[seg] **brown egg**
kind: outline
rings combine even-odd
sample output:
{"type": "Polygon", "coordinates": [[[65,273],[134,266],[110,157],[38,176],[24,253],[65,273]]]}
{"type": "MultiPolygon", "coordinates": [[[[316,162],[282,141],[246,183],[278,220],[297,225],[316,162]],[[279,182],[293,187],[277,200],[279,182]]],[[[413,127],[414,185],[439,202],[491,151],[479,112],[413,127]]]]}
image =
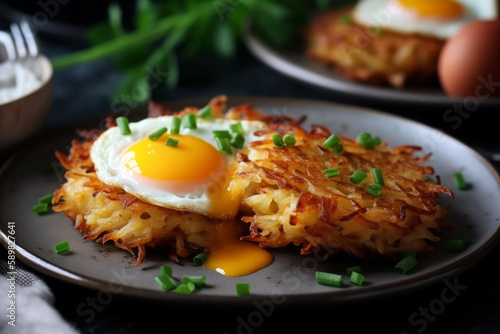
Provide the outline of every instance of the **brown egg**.
{"type": "Polygon", "coordinates": [[[455,97],[468,97],[473,96],[480,100],[495,96],[500,96],[500,20],[490,20],[488,21],[474,21],[466,25],[455,35],[449,39],[443,47],[438,62],[438,74],[441,85],[448,96],[455,97]]]}

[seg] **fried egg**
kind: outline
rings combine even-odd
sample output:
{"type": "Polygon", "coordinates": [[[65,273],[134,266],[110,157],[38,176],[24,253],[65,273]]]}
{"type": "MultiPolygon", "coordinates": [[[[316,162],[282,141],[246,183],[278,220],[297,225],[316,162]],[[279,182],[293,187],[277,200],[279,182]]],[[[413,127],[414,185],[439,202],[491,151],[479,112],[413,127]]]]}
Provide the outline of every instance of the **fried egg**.
{"type": "Polygon", "coordinates": [[[467,23],[473,20],[481,19],[485,20],[497,18],[498,14],[497,2],[494,0],[483,0],[479,1],[475,0],[360,0],[354,10],[353,19],[359,24],[375,28],[378,27],[395,31],[402,33],[415,33],[435,37],[441,39],[447,39],[454,35],[462,27],[467,23]]]}
{"type": "Polygon", "coordinates": [[[244,131],[244,146],[240,150],[245,151],[247,144],[259,138],[254,135],[255,131],[267,128],[265,122],[244,120],[238,121],[219,118],[207,120],[198,117],[196,129],[181,127],[179,134],[171,134],[169,130],[156,140],[148,139],[149,135],[164,127],[170,130],[174,116],[164,116],[144,119],[138,122],[129,124],[131,135],[122,135],[118,127],[109,128],[93,143],[90,153],[98,178],[108,185],[118,187],[148,203],[176,210],[193,212],[217,219],[228,219],[236,216],[241,201],[237,194],[228,192],[228,186],[235,169],[235,157],[236,149],[232,148],[233,154],[219,152],[213,131],[230,130],[231,125],[240,122],[244,131]],[[179,140],[175,148],[165,144],[168,138],[179,140]]]}

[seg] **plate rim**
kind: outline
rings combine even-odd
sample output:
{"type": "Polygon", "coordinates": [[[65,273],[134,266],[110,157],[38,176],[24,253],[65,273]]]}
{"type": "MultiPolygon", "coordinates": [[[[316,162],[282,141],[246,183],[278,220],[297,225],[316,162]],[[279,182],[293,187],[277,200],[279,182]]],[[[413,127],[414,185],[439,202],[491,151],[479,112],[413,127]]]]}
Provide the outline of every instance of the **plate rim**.
{"type": "MultiPolygon", "coordinates": [[[[361,95],[369,100],[399,105],[410,103],[420,106],[439,107],[451,107],[456,104],[464,103],[468,98],[454,98],[444,95],[438,95],[427,93],[408,92],[387,87],[372,86],[354,81],[342,81],[326,76],[321,75],[284,58],[283,52],[275,49],[268,45],[253,33],[250,21],[244,29],[244,42],[250,52],[262,62],[271,68],[287,76],[312,85],[321,88],[346,94],[352,97],[361,95]]],[[[494,107],[500,105],[500,98],[490,98],[480,101],[480,107],[494,107]]],[[[323,64],[327,70],[331,71],[327,64],[323,64]]]]}
{"type": "MultiPolygon", "coordinates": [[[[435,284],[444,279],[455,276],[469,269],[480,262],[500,241],[500,223],[494,232],[473,252],[443,267],[438,268],[425,274],[407,277],[401,281],[385,283],[363,287],[362,292],[354,293],[350,290],[299,294],[286,294],[286,305],[310,305],[320,302],[328,304],[349,303],[361,300],[365,301],[412,292],[435,284]]],[[[475,150],[455,137],[423,123],[380,110],[352,105],[311,99],[280,98],[251,96],[228,97],[228,106],[244,103],[261,104],[282,104],[305,105],[309,107],[320,106],[332,108],[341,108],[364,114],[368,113],[378,117],[387,117],[402,122],[409,122],[414,126],[423,127],[428,130],[436,130],[441,132],[456,144],[461,146],[488,168],[492,175],[500,186],[500,175],[490,162],[475,150]]],[[[119,284],[124,288],[116,294],[128,297],[146,299],[153,301],[164,302],[209,304],[213,306],[224,306],[251,307],[254,301],[267,300],[271,297],[267,294],[255,294],[248,296],[205,295],[199,294],[187,295],[165,294],[152,290],[119,284]]],[[[49,276],[81,287],[96,290],[104,290],[111,282],[84,276],[50,263],[16,244],[16,256],[25,264],[49,276]]],[[[44,134],[38,136],[49,141],[58,135],[68,135],[81,126],[97,125],[99,120],[111,114],[107,114],[44,134]]],[[[32,149],[32,145],[25,144],[18,152],[10,156],[0,168],[0,179],[15,162],[22,158],[26,150],[32,149]]],[[[207,98],[197,98],[160,102],[167,106],[184,106],[191,105],[202,106],[207,102],[207,98]]],[[[140,106],[130,111],[131,116],[139,116],[147,111],[147,106],[140,106]]],[[[4,230],[0,228],[0,242],[6,249],[8,244],[8,238],[4,230]]]]}

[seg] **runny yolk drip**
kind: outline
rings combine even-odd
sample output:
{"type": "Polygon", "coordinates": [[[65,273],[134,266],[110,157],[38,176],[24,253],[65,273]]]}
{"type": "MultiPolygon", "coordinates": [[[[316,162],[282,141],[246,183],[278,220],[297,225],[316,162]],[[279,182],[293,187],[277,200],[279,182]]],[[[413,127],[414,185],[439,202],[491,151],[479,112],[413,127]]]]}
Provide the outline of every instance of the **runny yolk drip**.
{"type": "Polygon", "coordinates": [[[418,16],[426,18],[436,18],[442,20],[451,20],[459,18],[463,16],[464,12],[463,6],[459,3],[455,1],[451,0],[397,0],[400,5],[405,9],[409,11],[415,12],[418,16]]]}
{"type": "Polygon", "coordinates": [[[184,193],[198,189],[203,189],[207,194],[210,201],[210,216],[222,220],[214,222],[216,235],[208,247],[209,253],[204,267],[215,270],[226,276],[234,277],[248,275],[265,267],[273,262],[273,256],[255,243],[239,240],[244,232],[243,223],[232,220],[237,214],[241,200],[241,194],[231,193],[228,189],[232,177],[236,168],[236,164],[227,166],[220,152],[206,142],[196,137],[187,135],[173,135],[169,134],[153,142],[147,138],[132,145],[124,154],[122,163],[131,173],[154,180],[161,187],[167,191],[179,193],[184,193]],[[166,146],[165,142],[169,137],[179,140],[178,147],[166,146]]]}
{"type": "Polygon", "coordinates": [[[235,164],[220,174],[218,178],[208,187],[207,191],[211,206],[210,210],[214,216],[224,219],[234,218],[238,212],[241,200],[241,194],[231,193],[228,189],[232,176],[237,168],[235,164]]]}
{"type": "Polygon", "coordinates": [[[273,262],[274,258],[268,251],[258,246],[258,244],[246,241],[239,240],[243,232],[242,223],[235,221],[225,221],[216,223],[216,234],[215,238],[211,243],[209,247],[209,253],[206,261],[204,265],[206,268],[214,270],[226,276],[233,277],[244,276],[257,271],[267,266],[273,262]]]}

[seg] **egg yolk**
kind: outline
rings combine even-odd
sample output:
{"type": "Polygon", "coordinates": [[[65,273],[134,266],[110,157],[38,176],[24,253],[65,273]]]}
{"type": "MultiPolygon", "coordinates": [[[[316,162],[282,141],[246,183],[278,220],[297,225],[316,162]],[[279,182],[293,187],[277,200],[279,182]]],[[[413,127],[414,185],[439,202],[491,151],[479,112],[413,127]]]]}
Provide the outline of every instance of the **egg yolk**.
{"type": "Polygon", "coordinates": [[[187,135],[180,135],[168,134],[155,141],[145,138],[130,146],[123,156],[122,164],[134,174],[148,178],[167,191],[180,195],[201,190],[207,193],[211,203],[210,216],[215,218],[226,219],[236,216],[240,200],[228,191],[230,176],[234,171],[235,167],[227,166],[220,152],[211,145],[198,137],[187,135]],[[164,144],[169,137],[179,141],[175,148],[164,144]]]}
{"type": "Polygon", "coordinates": [[[462,5],[452,0],[397,0],[400,5],[405,9],[413,12],[417,14],[418,16],[428,18],[437,18],[443,20],[450,20],[455,19],[461,17],[464,13],[464,9],[462,5]]]}
{"type": "Polygon", "coordinates": [[[160,139],[153,141],[146,138],[136,143],[129,148],[124,156],[124,164],[127,168],[140,175],[159,180],[168,181],[204,181],[212,177],[223,168],[224,162],[220,154],[214,147],[202,140],[196,137],[187,135],[164,135],[160,139]],[[169,137],[180,141],[176,147],[164,145],[169,137]]]}
{"type": "Polygon", "coordinates": [[[203,267],[214,270],[223,275],[231,277],[235,277],[247,275],[257,271],[267,266],[273,262],[274,258],[269,252],[259,246],[258,244],[247,241],[241,241],[240,238],[243,232],[242,222],[232,221],[217,222],[215,226],[216,233],[215,238],[209,246],[209,253],[203,267]]]}

